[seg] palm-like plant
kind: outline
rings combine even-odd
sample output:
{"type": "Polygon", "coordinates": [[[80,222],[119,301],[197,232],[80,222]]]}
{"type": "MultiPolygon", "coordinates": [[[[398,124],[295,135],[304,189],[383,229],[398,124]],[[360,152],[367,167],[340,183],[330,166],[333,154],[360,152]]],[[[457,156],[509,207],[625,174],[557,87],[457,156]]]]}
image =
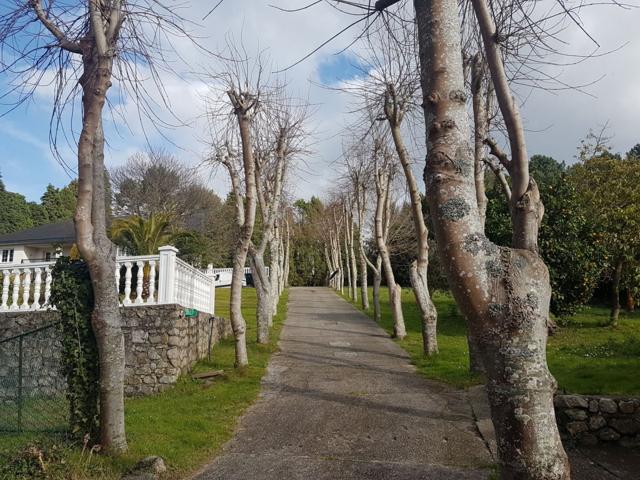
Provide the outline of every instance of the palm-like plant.
{"type": "Polygon", "coordinates": [[[161,246],[175,243],[178,239],[189,234],[174,227],[171,215],[159,213],[157,214],[152,214],[147,218],[136,216],[116,220],[111,224],[110,232],[112,240],[118,245],[126,249],[130,254],[137,255],[151,255],[156,253],[161,246]]]}

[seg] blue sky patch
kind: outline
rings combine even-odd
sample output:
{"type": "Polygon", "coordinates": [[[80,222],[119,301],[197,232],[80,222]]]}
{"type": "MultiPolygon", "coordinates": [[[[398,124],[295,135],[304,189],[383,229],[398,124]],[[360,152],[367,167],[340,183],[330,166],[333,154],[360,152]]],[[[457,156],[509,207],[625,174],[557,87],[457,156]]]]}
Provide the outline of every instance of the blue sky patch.
{"type": "Polygon", "coordinates": [[[346,53],[328,56],[321,61],[317,69],[318,80],[323,84],[332,85],[343,81],[347,81],[362,75],[365,68],[364,64],[354,55],[346,53]]]}

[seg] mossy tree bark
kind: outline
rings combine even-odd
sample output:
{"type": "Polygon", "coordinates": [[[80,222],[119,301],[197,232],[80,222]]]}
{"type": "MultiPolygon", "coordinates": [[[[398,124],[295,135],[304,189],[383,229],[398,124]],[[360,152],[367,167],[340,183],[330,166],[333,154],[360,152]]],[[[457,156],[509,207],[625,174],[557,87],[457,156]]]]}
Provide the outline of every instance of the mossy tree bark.
{"type": "MultiPolygon", "coordinates": [[[[419,35],[421,77],[424,102],[428,154],[425,171],[426,192],[432,215],[442,263],[447,266],[447,275],[455,298],[478,344],[488,380],[487,386],[503,479],[564,480],[570,478],[569,465],[559,437],[553,406],[553,395],[557,386],[546,365],[547,322],[549,311],[550,289],[548,270],[537,253],[537,230],[542,208],[535,183],[529,180],[526,152],[520,133],[509,131],[514,159],[510,173],[513,178],[512,220],[514,228],[513,248],[498,247],[485,237],[477,204],[474,174],[474,156],[469,144],[469,132],[460,43],[460,20],[457,1],[449,0],[414,0],[419,35]]],[[[495,39],[495,32],[488,32],[485,46],[494,85],[498,89],[491,57],[496,54],[486,43],[495,39]]],[[[513,99],[508,95],[509,108],[500,107],[503,115],[513,121],[513,99]]]]}

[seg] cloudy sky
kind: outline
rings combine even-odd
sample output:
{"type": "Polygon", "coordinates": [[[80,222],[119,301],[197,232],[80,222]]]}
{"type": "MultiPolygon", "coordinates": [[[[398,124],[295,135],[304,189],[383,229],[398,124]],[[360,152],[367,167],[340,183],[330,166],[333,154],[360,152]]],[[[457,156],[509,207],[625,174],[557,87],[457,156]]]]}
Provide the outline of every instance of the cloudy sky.
{"type": "MultiPolygon", "coordinates": [[[[528,131],[528,149],[531,154],[541,153],[572,163],[580,139],[592,128],[597,130],[608,121],[614,151],[625,152],[640,140],[640,35],[636,32],[640,19],[640,9],[625,10],[611,7],[595,7],[582,14],[585,27],[600,44],[602,52],[616,50],[610,54],[570,66],[555,69],[552,73],[571,85],[585,84],[601,79],[586,89],[588,94],[572,91],[547,91],[520,89],[518,94],[526,100],[521,109],[528,131]]],[[[272,8],[270,3],[290,8],[301,5],[299,0],[227,0],[210,16],[201,22],[214,0],[192,0],[193,8],[184,14],[202,24],[193,31],[209,49],[220,50],[228,33],[242,39],[250,51],[266,50],[280,68],[293,64],[353,19],[325,5],[297,13],[285,13],[272,8]]],[[[176,67],[177,72],[163,75],[163,82],[171,101],[171,110],[189,125],[160,132],[138,122],[134,104],[125,101],[120,107],[129,121],[126,127],[117,119],[106,127],[108,137],[107,162],[108,167],[120,165],[133,153],[145,149],[148,144],[166,147],[190,165],[198,165],[206,153],[207,128],[203,118],[204,98],[209,90],[208,80],[194,72],[214,71],[218,65],[215,60],[205,57],[186,40],[175,40],[174,44],[189,64],[176,67]]],[[[317,83],[336,84],[357,75],[350,52],[334,55],[351,42],[356,29],[287,72],[288,84],[295,94],[309,98],[315,109],[312,119],[313,151],[292,181],[296,196],[308,197],[313,194],[321,194],[331,186],[341,149],[341,132],[347,122],[348,96],[317,86],[317,83]]],[[[38,200],[47,184],[65,185],[73,174],[65,171],[50,151],[48,137],[52,95],[50,88],[42,88],[31,102],[0,118],[0,172],[8,189],[22,193],[30,200],[38,200]]],[[[594,44],[576,29],[567,32],[565,48],[572,53],[583,54],[593,50],[594,44]]],[[[224,173],[202,169],[203,179],[222,195],[229,188],[224,173]]],[[[62,153],[66,164],[75,165],[73,148],[64,147],[62,153]]],[[[0,89],[6,89],[6,79],[0,78],[0,89]]]]}

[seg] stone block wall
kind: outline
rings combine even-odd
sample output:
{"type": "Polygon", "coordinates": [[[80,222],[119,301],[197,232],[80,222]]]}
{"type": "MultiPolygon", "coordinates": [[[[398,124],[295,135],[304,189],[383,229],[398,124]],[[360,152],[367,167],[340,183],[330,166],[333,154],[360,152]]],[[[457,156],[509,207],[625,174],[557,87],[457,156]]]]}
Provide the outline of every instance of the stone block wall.
{"type": "Polygon", "coordinates": [[[601,443],[615,443],[627,447],[640,447],[640,398],[597,396],[569,395],[556,395],[554,401],[557,419],[562,434],[579,444],[592,446],[601,443]]]}
{"type": "Polygon", "coordinates": [[[158,306],[132,307],[123,309],[124,328],[126,353],[126,368],[125,391],[127,395],[145,395],[161,392],[175,383],[180,375],[189,371],[196,361],[207,357],[210,333],[212,346],[231,334],[230,321],[217,317],[210,321],[211,315],[199,313],[197,317],[186,317],[182,308],[177,305],[163,305],[158,306]]]}
{"type": "MultiPolygon", "coordinates": [[[[200,312],[197,317],[185,317],[183,308],[178,305],[166,305],[127,307],[121,309],[126,354],[125,393],[129,396],[146,395],[160,392],[165,390],[175,383],[180,375],[186,373],[199,360],[207,357],[208,353],[210,333],[212,346],[233,333],[229,321],[218,317],[210,321],[211,316],[200,312]]],[[[0,340],[31,331],[58,321],[60,315],[54,311],[18,311],[0,313],[0,340]]],[[[55,341],[56,329],[50,329],[47,334],[52,336],[49,341],[34,343],[41,350],[39,354],[34,356],[40,366],[38,371],[48,378],[59,377],[59,357],[60,341],[55,341]]],[[[9,372],[13,383],[15,373],[8,370],[12,364],[6,360],[4,369],[0,369],[0,385],[4,384],[2,374],[6,370],[6,382],[9,382],[9,372]]],[[[12,341],[11,353],[8,345],[4,343],[7,356],[15,356],[12,341]]]]}
{"type": "MultiPolygon", "coordinates": [[[[41,396],[63,398],[66,390],[66,381],[61,373],[61,361],[62,341],[61,336],[55,327],[41,329],[35,328],[29,328],[33,333],[24,337],[14,337],[22,333],[16,326],[0,333],[0,340],[4,340],[0,345],[0,406],[5,402],[15,405],[19,396],[33,408],[45,408],[36,404],[41,396]]],[[[6,418],[0,418],[0,428],[7,427],[6,418]]],[[[10,414],[11,409],[0,414],[10,414]]]]}
{"type": "Polygon", "coordinates": [[[0,313],[0,341],[12,337],[19,335],[26,332],[32,331],[44,326],[58,321],[59,317],[58,313],[54,311],[12,311],[0,313]]]}

